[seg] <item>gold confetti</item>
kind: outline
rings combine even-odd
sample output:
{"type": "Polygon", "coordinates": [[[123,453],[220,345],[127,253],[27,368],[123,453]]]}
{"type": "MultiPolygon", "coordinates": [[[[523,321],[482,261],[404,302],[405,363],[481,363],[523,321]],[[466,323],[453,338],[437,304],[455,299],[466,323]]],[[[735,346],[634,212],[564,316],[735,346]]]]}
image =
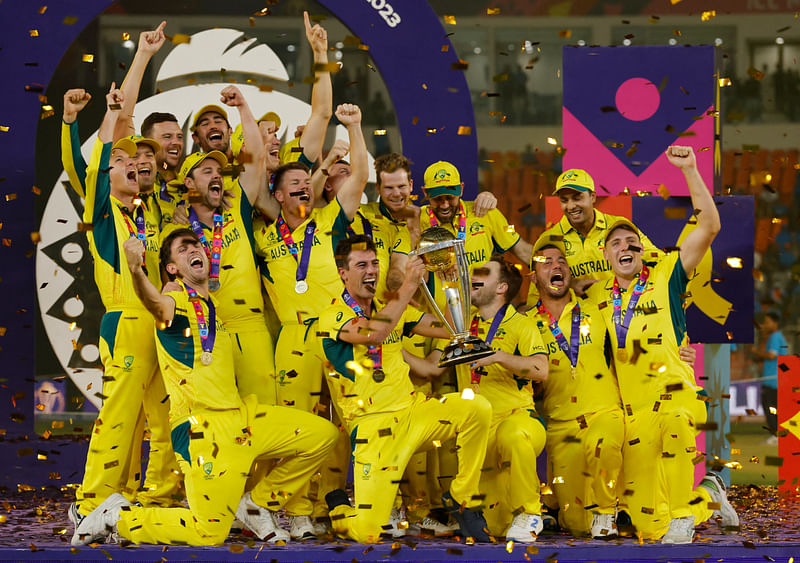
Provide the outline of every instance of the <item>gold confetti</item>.
{"type": "Polygon", "coordinates": [[[67,16],[63,19],[63,23],[66,25],[74,25],[78,20],[78,18],[74,16],[67,16]]]}
{"type": "Polygon", "coordinates": [[[171,42],[174,44],[190,43],[192,38],[188,35],[184,34],[176,34],[171,38],[171,42]]]}
{"type": "Polygon", "coordinates": [[[680,0],[670,0],[672,5],[674,5],[682,1],[680,0]]]}
{"type": "Polygon", "coordinates": [[[506,545],[506,550],[508,553],[512,553],[513,551],[514,544],[513,540],[509,540],[506,545]]]}
{"type": "Polygon", "coordinates": [[[46,12],[47,8],[46,4],[45,6],[41,6],[38,11],[38,14],[42,15],[46,12]]]}
{"type": "Polygon", "coordinates": [[[742,259],[738,257],[728,257],[726,261],[728,265],[732,268],[739,269],[743,267],[742,259]]]}
{"type": "Polygon", "coordinates": [[[11,129],[10,128],[9,126],[0,126],[0,132],[7,132],[11,129]]]}
{"type": "Polygon", "coordinates": [[[384,129],[376,129],[375,131],[374,129],[373,135],[378,136],[383,136],[387,134],[387,131],[384,129]]]}
{"type": "Polygon", "coordinates": [[[547,143],[553,145],[557,145],[558,143],[557,139],[556,139],[552,137],[548,137],[547,139],[547,143]]]}
{"type": "Polygon", "coordinates": [[[127,32],[123,32],[122,35],[122,40],[125,41],[130,40],[130,34],[127,32]]]}
{"type": "Polygon", "coordinates": [[[703,11],[701,14],[701,21],[708,21],[716,16],[716,11],[714,10],[711,10],[707,11],[703,11]]]}
{"type": "Polygon", "coordinates": [[[94,59],[94,54],[88,53],[82,55],[82,62],[92,63],[94,59]]]}
{"type": "Polygon", "coordinates": [[[572,32],[569,28],[564,30],[560,30],[558,34],[559,34],[559,37],[564,38],[570,38],[572,34],[572,32]]]}
{"type": "Polygon", "coordinates": [[[719,85],[720,89],[722,87],[731,86],[732,82],[731,82],[730,78],[720,78],[719,81],[719,85]]]}
{"type": "Polygon", "coordinates": [[[470,135],[471,133],[471,126],[459,126],[457,134],[460,135],[470,135]]]}
{"type": "Polygon", "coordinates": [[[452,15],[444,15],[443,18],[445,23],[451,25],[456,25],[456,17],[452,15]]]}
{"type": "Polygon", "coordinates": [[[32,37],[38,37],[39,35],[39,33],[37,29],[33,29],[29,30],[29,36],[32,37]]]}

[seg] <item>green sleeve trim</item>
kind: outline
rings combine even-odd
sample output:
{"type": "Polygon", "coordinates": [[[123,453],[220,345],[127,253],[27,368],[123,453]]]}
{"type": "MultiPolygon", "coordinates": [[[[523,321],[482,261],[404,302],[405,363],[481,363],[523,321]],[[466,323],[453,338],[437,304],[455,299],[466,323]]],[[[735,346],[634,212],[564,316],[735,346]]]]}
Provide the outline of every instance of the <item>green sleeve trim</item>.
{"type": "Polygon", "coordinates": [[[339,209],[337,216],[332,227],[332,234],[331,238],[332,250],[334,250],[340,241],[348,237],[347,228],[353,222],[347,216],[336,197],[335,202],[339,209]]]}
{"type": "Polygon", "coordinates": [[[313,169],[314,163],[306,156],[304,152],[299,156],[297,161],[305,165],[310,169],[313,169]]]}
{"type": "Polygon", "coordinates": [[[117,234],[110,188],[109,167],[112,143],[104,143],[100,156],[94,190],[87,190],[87,193],[94,193],[92,225],[92,234],[96,249],[100,258],[112,267],[116,274],[121,274],[121,259],[117,242],[117,234]]]}
{"type": "Polygon", "coordinates": [[[679,346],[686,331],[686,319],[684,307],[684,295],[689,281],[688,276],[683,266],[679,253],[671,274],[669,281],[669,306],[673,328],[676,340],[679,346]]]}
{"type": "Polygon", "coordinates": [[[191,369],[194,367],[194,344],[192,336],[185,336],[190,328],[189,320],[186,316],[176,314],[171,324],[163,329],[156,330],[158,341],[166,353],[176,361],[181,363],[191,369]]]}
{"type": "Polygon", "coordinates": [[[325,337],[323,340],[323,349],[327,359],[330,361],[337,373],[341,376],[351,381],[355,382],[355,375],[346,365],[348,361],[353,361],[354,357],[353,350],[353,345],[340,340],[325,337]]]}
{"type": "Polygon", "coordinates": [[[80,142],[78,124],[77,119],[69,124],[70,142],[73,169],[80,183],[80,186],[75,186],[76,191],[80,188],[85,193],[86,174],[87,164],[80,150],[80,142]]]}

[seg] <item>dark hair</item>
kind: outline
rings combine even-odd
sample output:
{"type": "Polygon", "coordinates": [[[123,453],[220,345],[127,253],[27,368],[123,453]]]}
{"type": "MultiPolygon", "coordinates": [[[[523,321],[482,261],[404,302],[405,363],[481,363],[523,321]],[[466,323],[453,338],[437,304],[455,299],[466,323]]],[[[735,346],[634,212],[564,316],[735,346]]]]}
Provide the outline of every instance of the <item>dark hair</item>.
{"type": "Polygon", "coordinates": [[[153,112],[146,117],[142,124],[141,129],[142,136],[150,138],[154,125],[164,122],[174,122],[178,124],[177,118],[172,113],[157,112],[153,112]]]}
{"type": "Polygon", "coordinates": [[[338,242],[335,249],[335,257],[337,268],[349,269],[349,257],[356,245],[364,245],[354,250],[363,250],[375,252],[377,255],[376,247],[372,239],[363,234],[361,235],[353,235],[343,239],[338,242]]]}
{"type": "Polygon", "coordinates": [[[776,324],[780,324],[781,320],[781,316],[779,312],[773,310],[765,312],[765,317],[768,317],[773,320],[776,324]]]}
{"type": "Polygon", "coordinates": [[[499,266],[499,282],[507,284],[508,289],[505,295],[505,302],[510,303],[516,298],[520,290],[522,283],[522,275],[519,269],[514,265],[507,262],[501,254],[493,254],[489,262],[496,262],[499,266]]]}
{"type": "Polygon", "coordinates": [[[562,256],[564,256],[564,252],[562,248],[552,243],[547,243],[540,247],[535,250],[532,255],[531,260],[530,269],[535,271],[537,262],[536,257],[543,251],[549,249],[554,249],[559,250],[562,256]]]}
{"type": "Polygon", "coordinates": [[[376,184],[379,189],[382,185],[381,176],[381,172],[392,173],[400,169],[402,169],[406,171],[410,180],[411,172],[411,161],[400,153],[390,153],[388,154],[382,155],[375,159],[374,164],[376,175],[376,184]]]}
{"type": "Polygon", "coordinates": [[[283,164],[275,171],[272,177],[272,190],[273,192],[277,191],[280,187],[283,175],[290,170],[302,170],[309,174],[309,167],[298,161],[283,164]]]}
{"type": "Polygon", "coordinates": [[[199,242],[200,240],[196,234],[189,228],[178,228],[167,235],[161,243],[159,257],[161,270],[168,276],[170,281],[174,281],[176,276],[167,272],[166,267],[172,260],[171,248],[174,241],[181,237],[189,237],[199,242]]]}

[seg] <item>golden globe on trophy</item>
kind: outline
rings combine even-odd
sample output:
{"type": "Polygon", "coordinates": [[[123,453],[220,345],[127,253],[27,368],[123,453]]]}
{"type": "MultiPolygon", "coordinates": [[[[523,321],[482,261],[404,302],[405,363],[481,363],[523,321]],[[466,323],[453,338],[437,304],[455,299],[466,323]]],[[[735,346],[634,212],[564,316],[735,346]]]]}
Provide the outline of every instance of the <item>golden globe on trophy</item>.
{"type": "Polygon", "coordinates": [[[440,368],[465,363],[469,363],[495,353],[488,344],[476,336],[471,335],[467,324],[471,313],[469,268],[464,246],[464,240],[458,239],[445,228],[434,226],[422,232],[418,248],[409,254],[421,257],[426,269],[441,280],[448,311],[452,320],[452,324],[437,305],[424,279],[420,283],[422,291],[431,309],[436,316],[447,328],[452,336],[450,343],[446,346],[439,363],[440,368]]]}

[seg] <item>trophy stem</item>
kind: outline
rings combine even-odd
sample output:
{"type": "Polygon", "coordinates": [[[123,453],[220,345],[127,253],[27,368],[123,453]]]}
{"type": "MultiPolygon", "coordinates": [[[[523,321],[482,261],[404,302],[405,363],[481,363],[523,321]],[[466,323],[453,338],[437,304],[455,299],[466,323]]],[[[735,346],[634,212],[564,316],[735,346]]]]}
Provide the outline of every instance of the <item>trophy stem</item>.
{"type": "MultiPolygon", "coordinates": [[[[422,288],[422,292],[430,308],[438,319],[447,329],[450,333],[452,337],[456,337],[457,333],[456,332],[447,320],[436,304],[434,299],[430,292],[424,279],[421,279],[420,286],[422,288]]],[[[433,276],[433,273],[428,274],[433,276]]]]}

